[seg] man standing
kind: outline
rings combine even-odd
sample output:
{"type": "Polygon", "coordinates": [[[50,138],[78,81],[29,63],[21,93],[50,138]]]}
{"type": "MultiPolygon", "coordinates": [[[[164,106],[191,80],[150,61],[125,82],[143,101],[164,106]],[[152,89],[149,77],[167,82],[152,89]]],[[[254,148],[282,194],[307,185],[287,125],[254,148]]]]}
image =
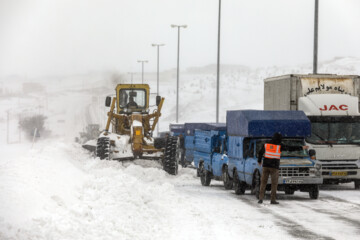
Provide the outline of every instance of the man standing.
{"type": "Polygon", "coordinates": [[[265,191],[269,175],[271,176],[271,204],[280,204],[276,200],[276,194],[278,183],[279,171],[281,152],[281,150],[294,151],[299,151],[303,149],[308,149],[308,146],[286,146],[281,143],[282,139],[282,135],[279,133],[275,133],[273,136],[271,141],[263,146],[259,153],[258,159],[258,163],[261,167],[262,160],[264,156],[262,171],[260,190],[259,199],[258,203],[262,204],[264,199],[265,191]]]}

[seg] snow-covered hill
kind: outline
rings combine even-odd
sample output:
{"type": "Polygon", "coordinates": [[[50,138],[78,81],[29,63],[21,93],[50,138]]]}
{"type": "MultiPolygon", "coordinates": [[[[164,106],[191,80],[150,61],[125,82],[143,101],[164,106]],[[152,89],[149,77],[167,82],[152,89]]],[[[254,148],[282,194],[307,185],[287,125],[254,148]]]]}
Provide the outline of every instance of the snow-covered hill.
{"type": "MultiPolygon", "coordinates": [[[[208,188],[202,187],[193,169],[180,169],[179,176],[168,176],[156,162],[142,161],[120,163],[116,161],[103,161],[96,159],[74,142],[74,138],[88,124],[97,123],[104,127],[107,110],[104,106],[105,95],[113,94],[116,81],[130,80],[129,76],[110,73],[90,73],[77,76],[30,78],[12,76],[0,78],[0,150],[2,154],[0,162],[0,239],[222,239],[235,238],[258,239],[262,238],[275,239],[356,239],[360,224],[360,192],[351,190],[352,185],[345,185],[322,191],[319,201],[309,201],[306,193],[297,193],[293,196],[280,195],[281,205],[273,207],[268,205],[258,208],[252,195],[235,196],[232,191],[225,191],[220,183],[215,182],[208,188]],[[47,116],[46,128],[51,131],[50,137],[37,140],[34,144],[24,138],[24,133],[19,133],[18,119],[38,113],[47,116]],[[10,144],[6,144],[8,125],[10,144]]],[[[269,67],[253,69],[245,66],[224,65],[221,69],[220,118],[224,122],[227,109],[263,109],[263,78],[291,73],[311,73],[311,64],[302,66],[269,67]]],[[[180,74],[180,122],[201,121],[215,121],[216,82],[215,65],[187,69],[180,74]]],[[[168,123],[175,121],[176,85],[176,70],[161,72],[160,81],[160,94],[166,98],[160,125],[162,131],[168,130],[168,123]]],[[[338,58],[319,64],[319,73],[360,74],[360,59],[348,58],[338,58]]],[[[144,76],[154,92],[156,88],[156,73],[149,73],[144,76]]],[[[139,73],[134,79],[140,79],[139,73]]]]}

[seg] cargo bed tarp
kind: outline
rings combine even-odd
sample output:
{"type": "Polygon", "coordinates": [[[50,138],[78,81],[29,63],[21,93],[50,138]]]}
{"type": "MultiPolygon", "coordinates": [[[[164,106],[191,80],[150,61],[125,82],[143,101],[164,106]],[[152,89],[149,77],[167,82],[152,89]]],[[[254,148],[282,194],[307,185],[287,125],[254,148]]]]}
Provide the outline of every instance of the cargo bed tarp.
{"type": "Polygon", "coordinates": [[[194,134],[195,129],[207,131],[213,130],[216,131],[225,131],[226,129],[226,124],[224,123],[186,123],[184,124],[185,128],[185,135],[189,136],[193,136],[194,134]]]}
{"type": "Polygon", "coordinates": [[[285,137],[307,137],[311,135],[311,124],[309,120],[302,111],[272,111],[250,110],[239,110],[235,111],[227,111],[227,134],[230,136],[265,137],[272,137],[274,133],[279,132],[285,137]]]}
{"type": "Polygon", "coordinates": [[[186,131],[185,130],[184,124],[170,124],[169,127],[170,132],[181,134],[182,134],[186,131]]]}

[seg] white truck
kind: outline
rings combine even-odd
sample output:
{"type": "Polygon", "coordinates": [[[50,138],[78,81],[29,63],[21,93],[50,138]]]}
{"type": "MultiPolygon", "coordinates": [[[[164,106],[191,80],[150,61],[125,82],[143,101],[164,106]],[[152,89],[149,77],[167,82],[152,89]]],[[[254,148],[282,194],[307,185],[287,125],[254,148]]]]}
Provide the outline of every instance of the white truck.
{"type": "Polygon", "coordinates": [[[307,75],[295,74],[268,78],[264,80],[264,110],[303,110],[310,120],[312,126],[311,137],[307,138],[306,141],[310,148],[316,150],[316,158],[322,165],[322,176],[325,184],[355,182],[355,189],[360,189],[360,106],[359,102],[360,96],[360,76],[354,75],[311,74],[307,75]]]}

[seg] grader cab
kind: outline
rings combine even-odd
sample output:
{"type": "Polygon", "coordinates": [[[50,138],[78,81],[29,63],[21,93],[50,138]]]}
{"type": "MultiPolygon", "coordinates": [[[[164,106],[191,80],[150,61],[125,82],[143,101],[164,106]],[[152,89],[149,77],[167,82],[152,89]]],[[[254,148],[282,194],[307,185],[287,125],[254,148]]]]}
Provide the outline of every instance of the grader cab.
{"type": "Polygon", "coordinates": [[[161,138],[154,138],[153,133],[160,117],[164,98],[156,95],[156,109],[150,112],[149,100],[150,98],[150,89],[148,84],[118,84],[116,88],[116,96],[112,97],[108,96],[105,102],[105,106],[110,107],[107,123],[105,129],[100,135],[97,142],[96,155],[102,159],[106,159],[129,160],[138,158],[155,160],[160,159],[165,171],[176,176],[178,168],[178,163],[181,156],[181,152],[179,148],[180,143],[177,137],[168,136],[161,138]]]}

